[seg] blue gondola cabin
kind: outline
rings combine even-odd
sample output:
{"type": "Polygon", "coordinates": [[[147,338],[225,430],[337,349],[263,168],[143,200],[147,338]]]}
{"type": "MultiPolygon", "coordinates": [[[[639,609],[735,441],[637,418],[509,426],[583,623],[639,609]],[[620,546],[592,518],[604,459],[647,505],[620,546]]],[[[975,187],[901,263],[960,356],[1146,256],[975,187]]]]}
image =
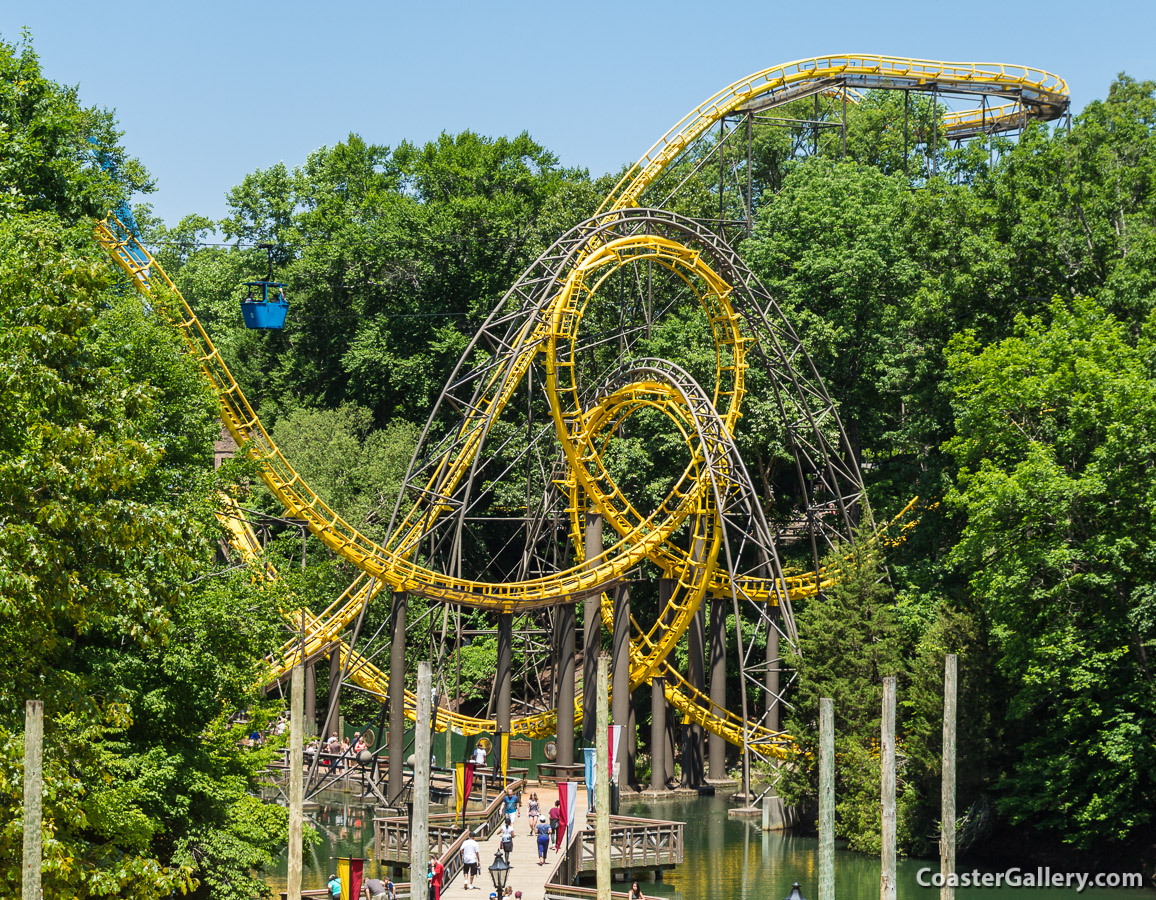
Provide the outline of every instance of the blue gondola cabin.
{"type": "Polygon", "coordinates": [[[249,295],[240,303],[245,326],[250,329],[273,330],[283,329],[287,314],[288,302],[284,293],[285,284],[271,281],[253,281],[244,283],[249,289],[249,295]]]}

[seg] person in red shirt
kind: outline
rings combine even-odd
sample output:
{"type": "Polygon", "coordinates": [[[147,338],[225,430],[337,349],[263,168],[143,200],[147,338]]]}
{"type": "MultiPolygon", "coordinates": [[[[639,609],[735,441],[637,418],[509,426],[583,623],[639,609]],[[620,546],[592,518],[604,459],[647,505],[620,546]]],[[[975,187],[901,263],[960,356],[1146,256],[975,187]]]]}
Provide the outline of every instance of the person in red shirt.
{"type": "Polygon", "coordinates": [[[549,818],[550,828],[555,837],[555,850],[557,851],[561,844],[562,840],[562,835],[560,827],[561,813],[560,800],[555,802],[554,807],[549,810],[549,818]]]}
{"type": "Polygon", "coordinates": [[[429,900],[440,900],[440,897],[444,874],[444,867],[438,858],[432,858],[429,864],[430,875],[429,882],[429,900]]]}

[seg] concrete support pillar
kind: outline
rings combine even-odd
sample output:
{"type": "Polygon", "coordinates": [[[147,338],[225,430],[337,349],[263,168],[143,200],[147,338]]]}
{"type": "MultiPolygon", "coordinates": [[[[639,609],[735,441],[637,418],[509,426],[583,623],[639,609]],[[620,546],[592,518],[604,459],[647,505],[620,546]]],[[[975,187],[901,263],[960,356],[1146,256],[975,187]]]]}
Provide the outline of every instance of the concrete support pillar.
{"type": "MultiPolygon", "coordinates": [[[[703,750],[704,746],[702,727],[696,724],[684,725],[683,766],[683,782],[690,787],[701,787],[704,782],[703,750]]],[[[693,617],[688,630],[688,683],[700,692],[705,690],[704,665],[704,647],[705,639],[704,612],[701,606],[693,617]]]]}
{"type": "Polygon", "coordinates": [[[392,633],[390,653],[389,688],[389,741],[387,797],[391,804],[395,804],[403,788],[405,755],[404,730],[405,726],[404,709],[406,627],[407,595],[403,592],[394,592],[392,600],[392,633]]]}
{"type": "MultiPolygon", "coordinates": [[[[512,623],[513,617],[511,613],[500,613],[498,619],[497,656],[497,673],[495,683],[495,705],[498,729],[507,735],[510,731],[512,682],[512,623]]],[[[500,747],[495,747],[493,752],[500,753],[500,747]]]]}
{"type": "MultiPolygon", "coordinates": [[[[710,698],[713,705],[720,709],[726,709],[726,638],[727,598],[716,597],[711,599],[709,644],[710,648],[710,698]]],[[[726,778],[725,756],[726,752],[726,744],[723,738],[711,732],[709,736],[709,778],[713,780],[722,780],[726,778]]]]}
{"type": "Polygon", "coordinates": [[[612,724],[622,726],[624,730],[624,740],[617,752],[624,752],[625,757],[620,767],[620,784],[625,785],[634,782],[633,759],[633,742],[630,735],[631,715],[631,696],[629,680],[630,587],[621,584],[614,592],[614,614],[612,648],[612,684],[611,693],[612,711],[612,724]]]}
{"type": "MultiPolygon", "coordinates": [[[[583,742],[588,746],[593,742],[595,733],[596,711],[595,687],[596,683],[597,659],[601,651],[600,595],[585,598],[584,605],[584,665],[583,688],[583,742]]],[[[590,510],[586,516],[585,557],[588,561],[602,554],[602,516],[590,510]]]]}
{"type": "Polygon", "coordinates": [[[667,729],[666,726],[666,704],[664,694],[664,678],[656,677],[651,680],[652,721],[651,726],[651,790],[660,791],[665,790],[667,729]]]}
{"type": "Polygon", "coordinates": [[[576,605],[567,604],[557,608],[558,638],[557,644],[558,652],[557,670],[559,674],[557,740],[557,762],[562,765],[574,764],[575,658],[576,605]]]}

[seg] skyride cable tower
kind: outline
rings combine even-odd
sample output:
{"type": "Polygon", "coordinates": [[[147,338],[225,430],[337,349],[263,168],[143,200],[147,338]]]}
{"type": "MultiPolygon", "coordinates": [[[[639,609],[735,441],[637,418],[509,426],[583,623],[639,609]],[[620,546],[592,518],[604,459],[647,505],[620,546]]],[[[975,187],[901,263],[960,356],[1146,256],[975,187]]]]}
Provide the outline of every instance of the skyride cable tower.
{"type": "MultiPolygon", "coordinates": [[[[744,761],[780,755],[788,739],[779,726],[791,677],[781,664],[782,647],[797,640],[791,603],[818,595],[840,575],[821,561],[873,521],[862,478],[833,402],[792,325],[725,240],[729,228],[749,230],[752,219],[750,139],[755,120],[806,97],[842,105],[841,139],[846,147],[846,108],[868,88],[970,98],[981,107],[943,113],[923,142],[1021,130],[1028,121],[1054,121],[1068,111],[1067,84],[1052,74],[1024,67],[850,55],[807,59],[765,70],[725,88],[687,115],[626,173],[594,217],[567,232],[524,272],[471,340],[434,406],[405,479],[385,543],[378,545],[351,527],[304,483],[272,441],[191,309],[130,229],[113,215],[97,225],[97,237],[150,303],[170,318],[217,393],[226,426],[287,513],[363,573],[325,612],[285,611],[292,636],[273,663],[271,682],[324,653],[337,653],[343,677],[388,703],[393,736],[414,716],[415,698],[355,646],[366,606],[386,585],[392,590],[391,671],[403,671],[407,595],[442,605],[443,653],[451,609],[486,609],[497,616],[498,664],[492,719],[439,710],[435,727],[469,735],[495,731],[531,737],[557,736],[558,763],[573,763],[575,726],[592,727],[576,677],[577,606],[583,606],[583,684],[589,685],[604,629],[613,636],[615,724],[630,725],[629,694],[650,684],[654,707],[670,705],[688,726],[683,779],[697,786],[705,776],[702,731],[710,733],[710,777],[722,777],[724,741],[740,748],[744,761]],[[515,615],[522,637],[547,634],[552,687],[513,714],[511,656],[515,615]],[[751,411],[777,435],[780,461],[776,480],[757,491],[740,449],[750,438],[740,418],[751,411]],[[668,436],[665,480],[640,496],[623,443],[633,434],[668,436]],[[717,219],[689,219],[670,211],[690,177],[713,164],[719,170],[717,219]],[[656,592],[661,602],[653,622],[631,616],[630,596],[656,592]],[[685,336],[676,361],[654,355],[664,324],[685,336]],[[737,690],[726,691],[726,621],[734,619],[737,690]],[[673,650],[688,635],[689,671],[679,671],[673,650]],[[739,122],[746,122],[746,168],[734,151],[739,122]],[[742,216],[728,215],[727,196],[742,202],[742,216]]],[[[221,515],[237,554],[258,561],[260,546],[236,504],[226,500],[221,515]]],[[[391,754],[390,803],[400,794],[401,753],[391,754]]],[[[669,764],[655,747],[653,787],[662,787],[669,764]]],[[[271,566],[260,561],[262,578],[277,577],[271,566]]]]}

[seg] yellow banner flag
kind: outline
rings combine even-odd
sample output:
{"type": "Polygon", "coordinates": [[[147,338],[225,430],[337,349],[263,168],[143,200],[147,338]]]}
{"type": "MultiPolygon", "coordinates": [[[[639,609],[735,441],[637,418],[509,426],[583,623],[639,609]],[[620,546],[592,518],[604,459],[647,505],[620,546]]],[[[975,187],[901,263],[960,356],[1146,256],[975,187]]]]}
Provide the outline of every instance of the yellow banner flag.
{"type": "Polygon", "coordinates": [[[338,874],[341,884],[341,900],[352,900],[349,893],[350,889],[350,858],[338,858],[338,874]]]}
{"type": "Polygon", "coordinates": [[[455,765],[455,825],[463,810],[465,795],[465,764],[460,762],[455,765]]]}
{"type": "Polygon", "coordinates": [[[503,786],[505,785],[508,767],[509,745],[510,734],[503,731],[500,735],[500,755],[502,782],[503,786]]]}

